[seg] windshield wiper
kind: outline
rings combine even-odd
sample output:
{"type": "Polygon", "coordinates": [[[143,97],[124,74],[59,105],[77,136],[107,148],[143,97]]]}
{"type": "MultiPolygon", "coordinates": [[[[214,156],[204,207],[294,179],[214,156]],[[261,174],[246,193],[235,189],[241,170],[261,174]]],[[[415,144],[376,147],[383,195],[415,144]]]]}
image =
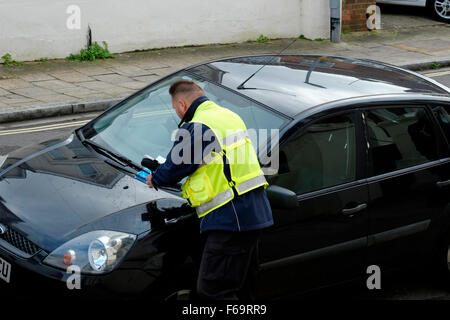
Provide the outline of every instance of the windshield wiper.
{"type": "MultiPolygon", "coordinates": [[[[95,149],[98,152],[120,164],[123,167],[127,167],[132,168],[138,171],[142,171],[144,169],[137,165],[133,162],[133,161],[123,156],[104,147],[89,139],[84,139],[82,142],[89,145],[95,149]]],[[[127,171],[134,174],[136,172],[127,171]]]]}

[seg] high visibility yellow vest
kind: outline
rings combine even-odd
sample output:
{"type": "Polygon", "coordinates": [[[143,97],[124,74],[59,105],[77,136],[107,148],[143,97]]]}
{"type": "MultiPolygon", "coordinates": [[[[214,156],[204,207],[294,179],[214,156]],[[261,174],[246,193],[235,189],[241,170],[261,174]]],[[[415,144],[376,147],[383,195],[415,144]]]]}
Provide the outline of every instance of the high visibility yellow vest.
{"type": "Polygon", "coordinates": [[[196,171],[189,176],[182,185],[181,196],[189,200],[191,206],[196,208],[197,215],[201,217],[231,201],[234,197],[233,186],[239,196],[256,188],[263,186],[267,188],[268,184],[260,167],[256,152],[247,134],[247,129],[244,122],[237,114],[210,101],[205,101],[199,105],[191,121],[204,124],[213,132],[222,149],[220,152],[212,152],[203,156],[203,161],[196,171]],[[224,173],[224,158],[226,158],[230,168],[231,181],[228,181],[224,173]]]}

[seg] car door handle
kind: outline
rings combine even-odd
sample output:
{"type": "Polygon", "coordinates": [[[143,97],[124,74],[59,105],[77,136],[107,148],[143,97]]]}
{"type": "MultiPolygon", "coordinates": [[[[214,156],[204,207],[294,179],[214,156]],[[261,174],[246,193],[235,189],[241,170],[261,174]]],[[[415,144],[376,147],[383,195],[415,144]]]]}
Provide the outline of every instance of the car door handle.
{"type": "Polygon", "coordinates": [[[443,187],[448,186],[450,185],[450,180],[446,180],[448,181],[439,181],[435,184],[439,187],[443,187]]]}
{"type": "Polygon", "coordinates": [[[363,203],[353,208],[345,209],[342,210],[342,214],[345,215],[351,215],[363,210],[367,208],[367,204],[365,203],[363,203]]]}

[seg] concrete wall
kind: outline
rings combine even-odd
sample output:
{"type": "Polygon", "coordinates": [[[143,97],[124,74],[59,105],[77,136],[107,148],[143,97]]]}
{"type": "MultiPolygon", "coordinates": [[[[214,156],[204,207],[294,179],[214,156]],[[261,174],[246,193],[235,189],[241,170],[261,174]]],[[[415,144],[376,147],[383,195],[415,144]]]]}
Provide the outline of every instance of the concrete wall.
{"type": "Polygon", "coordinates": [[[63,58],[78,51],[86,45],[87,27],[92,27],[92,41],[107,41],[112,52],[120,52],[174,46],[237,42],[255,39],[261,34],[272,38],[297,37],[302,34],[309,38],[327,38],[329,34],[329,0],[250,0],[240,1],[218,0],[207,1],[193,0],[127,0],[0,0],[0,56],[9,51],[15,60],[32,60],[44,57],[51,58],[63,58]],[[78,5],[81,10],[81,28],[77,30],[70,30],[65,26],[70,14],[66,13],[68,5],[78,5]]]}
{"type": "Polygon", "coordinates": [[[314,39],[321,38],[326,39],[330,38],[330,0],[304,0],[300,2],[300,15],[299,19],[300,27],[300,34],[304,34],[306,38],[314,39]]]}

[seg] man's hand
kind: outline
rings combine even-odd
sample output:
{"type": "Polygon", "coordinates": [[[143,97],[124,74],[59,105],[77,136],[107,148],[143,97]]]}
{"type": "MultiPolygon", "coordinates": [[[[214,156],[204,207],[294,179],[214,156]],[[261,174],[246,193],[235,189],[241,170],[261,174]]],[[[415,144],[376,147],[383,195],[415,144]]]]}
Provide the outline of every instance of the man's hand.
{"type": "Polygon", "coordinates": [[[150,188],[154,188],[154,187],[151,181],[152,175],[153,174],[149,174],[146,179],[147,182],[146,183],[150,188]]]}

